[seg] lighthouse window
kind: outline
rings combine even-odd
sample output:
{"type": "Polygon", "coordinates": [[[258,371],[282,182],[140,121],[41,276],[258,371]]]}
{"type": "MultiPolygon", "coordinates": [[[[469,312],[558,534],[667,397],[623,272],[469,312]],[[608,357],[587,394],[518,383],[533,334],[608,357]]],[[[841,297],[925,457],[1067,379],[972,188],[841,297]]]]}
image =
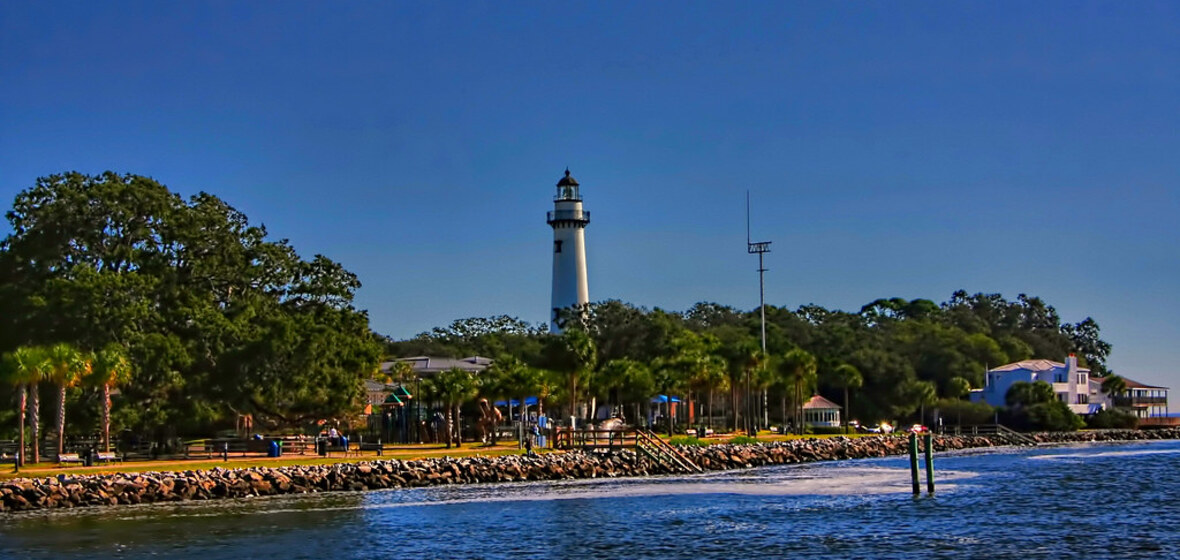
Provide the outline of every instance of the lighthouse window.
{"type": "Polygon", "coordinates": [[[561,240],[555,240],[554,243],[555,253],[561,253],[562,251],[562,245],[563,241],[561,240]]]}

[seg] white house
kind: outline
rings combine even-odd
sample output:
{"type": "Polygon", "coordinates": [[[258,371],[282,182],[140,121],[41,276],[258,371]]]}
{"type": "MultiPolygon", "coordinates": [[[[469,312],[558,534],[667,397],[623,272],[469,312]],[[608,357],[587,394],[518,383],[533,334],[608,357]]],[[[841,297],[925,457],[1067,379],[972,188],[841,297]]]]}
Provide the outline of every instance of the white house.
{"type": "Polygon", "coordinates": [[[1169,417],[1167,397],[1169,388],[1165,387],[1148,385],[1128,378],[1123,377],[1127,389],[1122,395],[1116,395],[1113,399],[1102,390],[1102,378],[1090,378],[1090,387],[1091,403],[1100,403],[1103,408],[1117,407],[1131,412],[1140,419],[1140,425],[1168,424],[1172,422],[1164,420],[1169,417]]]}
{"type": "Polygon", "coordinates": [[[1071,354],[1064,363],[1043,359],[1026,360],[998,367],[988,371],[985,378],[985,387],[971,392],[970,398],[972,402],[985,402],[992,406],[1004,406],[1007,392],[1014,383],[1043,381],[1051,385],[1058,399],[1066,403],[1073,412],[1083,415],[1095,413],[1102,408],[1102,403],[1093,403],[1089,369],[1079,368],[1076,356],[1071,354]]]}
{"type": "Polygon", "coordinates": [[[803,404],[804,423],[809,426],[832,427],[838,427],[841,425],[840,416],[840,406],[821,396],[815,395],[803,404]]]}

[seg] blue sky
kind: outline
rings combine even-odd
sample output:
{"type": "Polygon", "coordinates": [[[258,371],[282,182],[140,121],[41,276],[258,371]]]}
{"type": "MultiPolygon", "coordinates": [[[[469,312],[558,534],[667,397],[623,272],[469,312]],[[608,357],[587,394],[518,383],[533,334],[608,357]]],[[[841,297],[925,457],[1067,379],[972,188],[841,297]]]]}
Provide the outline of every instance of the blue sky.
{"type": "Polygon", "coordinates": [[[1093,315],[1114,347],[1111,365],[1125,376],[1180,388],[1180,369],[1172,355],[1180,334],[1178,187],[1180,169],[1180,4],[1165,2],[656,3],[274,2],[102,3],[0,2],[0,197],[5,203],[40,176],[72,169],[92,174],[108,169],[152,176],[185,195],[206,190],[226,199],[308,256],[323,252],[358,274],[364,284],[357,298],[379,332],[402,338],[461,317],[507,314],[538,322],[548,317],[551,232],[544,221],[555,183],[567,165],[579,180],[594,221],[587,230],[591,297],[680,310],[704,299],[750,309],[757,306],[756,260],[744,253],[745,190],[754,196],[754,237],[774,241],[767,278],[767,302],[794,307],[807,303],[852,310],[878,297],[946,299],[956,289],[1042,296],[1071,323],[1093,315]]]}

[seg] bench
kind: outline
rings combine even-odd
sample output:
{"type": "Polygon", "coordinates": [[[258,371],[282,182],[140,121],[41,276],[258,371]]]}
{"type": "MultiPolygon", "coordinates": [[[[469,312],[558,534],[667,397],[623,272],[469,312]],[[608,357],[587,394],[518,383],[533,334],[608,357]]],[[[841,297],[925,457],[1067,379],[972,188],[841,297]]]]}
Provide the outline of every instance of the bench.
{"type": "Polygon", "coordinates": [[[95,456],[95,461],[98,461],[108,463],[115,461],[121,461],[115,452],[97,452],[95,456]]]}
{"type": "Polygon", "coordinates": [[[63,453],[58,456],[58,464],[60,465],[66,463],[83,463],[82,458],[76,453],[63,453]]]}

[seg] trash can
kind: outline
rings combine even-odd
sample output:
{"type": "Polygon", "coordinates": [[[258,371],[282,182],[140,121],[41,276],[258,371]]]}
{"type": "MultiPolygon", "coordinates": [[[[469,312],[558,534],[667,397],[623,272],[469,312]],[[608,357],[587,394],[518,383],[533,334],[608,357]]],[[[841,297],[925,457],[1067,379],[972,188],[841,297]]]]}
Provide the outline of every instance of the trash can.
{"type": "Polygon", "coordinates": [[[89,467],[93,466],[94,460],[94,453],[95,453],[94,449],[90,448],[91,449],[87,449],[84,455],[84,466],[89,467]]]}
{"type": "Polygon", "coordinates": [[[323,439],[316,439],[316,451],[319,456],[327,456],[327,440],[323,439]]]}
{"type": "Polygon", "coordinates": [[[268,443],[268,452],[267,456],[272,458],[279,457],[280,455],[279,445],[277,441],[271,439],[268,443]]]}

